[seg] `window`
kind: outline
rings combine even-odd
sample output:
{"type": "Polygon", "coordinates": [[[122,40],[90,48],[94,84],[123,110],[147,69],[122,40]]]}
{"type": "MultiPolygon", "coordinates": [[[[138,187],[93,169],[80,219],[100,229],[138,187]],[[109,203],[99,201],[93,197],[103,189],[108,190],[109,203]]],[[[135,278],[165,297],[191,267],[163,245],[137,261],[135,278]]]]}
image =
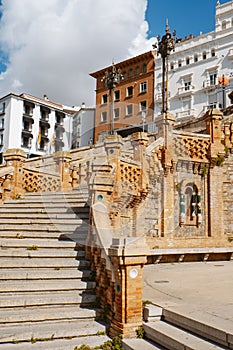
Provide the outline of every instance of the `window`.
{"type": "Polygon", "coordinates": [[[33,112],[33,107],[29,105],[25,104],[24,107],[24,113],[30,116],[32,116],[33,112]]]}
{"type": "Polygon", "coordinates": [[[185,91],[189,91],[191,87],[191,81],[185,81],[184,84],[184,89],[185,91]]]}
{"type": "Polygon", "coordinates": [[[48,121],[49,120],[49,116],[50,110],[48,109],[43,109],[42,107],[41,112],[41,119],[44,121],[48,121]]]}
{"type": "Polygon", "coordinates": [[[135,70],[135,74],[138,75],[140,74],[140,69],[138,65],[135,70]]]}
{"type": "Polygon", "coordinates": [[[108,99],[108,95],[106,94],[105,93],[102,97],[102,102],[100,103],[105,104],[106,104],[108,99]]]}
{"type": "Polygon", "coordinates": [[[227,26],[227,22],[225,21],[223,21],[222,24],[222,30],[225,30],[227,26]]]}
{"type": "Polygon", "coordinates": [[[0,113],[5,113],[5,102],[3,102],[0,106],[0,113]]]}
{"type": "Polygon", "coordinates": [[[125,80],[126,78],[126,74],[125,70],[122,74],[122,79],[125,80]]]}
{"type": "Polygon", "coordinates": [[[217,73],[210,73],[209,79],[210,81],[210,85],[216,85],[217,83],[217,73]]]}
{"type": "Polygon", "coordinates": [[[190,98],[186,99],[186,98],[182,100],[182,110],[185,111],[190,111],[191,107],[191,100],[190,98]]]}
{"type": "Polygon", "coordinates": [[[211,57],[215,57],[216,56],[215,49],[212,49],[211,52],[211,57]]]}
{"type": "Polygon", "coordinates": [[[209,94],[208,97],[208,104],[207,109],[211,109],[210,110],[217,108],[217,94],[215,93],[213,94],[209,94]]]}
{"type": "Polygon", "coordinates": [[[190,63],[190,58],[188,56],[186,59],[186,65],[189,65],[190,63]]]}
{"type": "Polygon", "coordinates": [[[180,60],[182,59],[178,60],[178,67],[182,67],[182,60],[180,60]]]}
{"type": "Polygon", "coordinates": [[[133,75],[133,70],[131,69],[130,68],[128,72],[128,76],[130,79],[133,75]]]}
{"type": "Polygon", "coordinates": [[[134,105],[130,104],[126,106],[126,116],[131,116],[133,113],[133,106],[134,105]]]}
{"type": "Polygon", "coordinates": [[[3,118],[1,119],[0,120],[0,129],[4,129],[4,118],[3,118]]]}
{"type": "Polygon", "coordinates": [[[101,122],[104,123],[107,121],[107,112],[105,111],[101,113],[101,122]]]}
{"type": "Polygon", "coordinates": [[[174,68],[174,62],[171,62],[170,67],[171,70],[175,69],[174,68]]]}
{"type": "Polygon", "coordinates": [[[126,97],[131,97],[133,94],[133,86],[130,86],[126,88],[126,97]]]}
{"type": "Polygon", "coordinates": [[[140,83],[140,93],[142,93],[147,91],[147,82],[144,82],[140,83]]]}
{"type": "MultiPolygon", "coordinates": [[[[22,147],[29,148],[31,147],[31,138],[27,137],[23,137],[22,140],[22,147]]],[[[41,148],[41,143],[40,145],[40,150],[41,148]]],[[[42,143],[42,140],[41,141],[42,143]]]]}
{"type": "Polygon", "coordinates": [[[198,62],[198,55],[196,53],[194,56],[194,62],[198,62]]]}
{"type": "Polygon", "coordinates": [[[114,119],[119,119],[120,111],[120,109],[119,108],[115,108],[114,111],[114,119]]]}
{"type": "Polygon", "coordinates": [[[145,111],[147,107],[147,105],[146,101],[141,101],[139,104],[139,108],[140,112],[145,111]]]}
{"type": "Polygon", "coordinates": [[[147,65],[144,63],[142,66],[142,73],[146,73],[147,71],[147,65]]]}
{"type": "Polygon", "coordinates": [[[120,90],[118,90],[114,92],[114,99],[115,101],[119,101],[120,99],[120,90]]]}
{"type": "Polygon", "coordinates": [[[207,57],[207,56],[206,52],[203,52],[202,57],[204,61],[207,57]]]}
{"type": "Polygon", "coordinates": [[[3,146],[3,134],[1,134],[0,137],[0,145],[3,146]]]}

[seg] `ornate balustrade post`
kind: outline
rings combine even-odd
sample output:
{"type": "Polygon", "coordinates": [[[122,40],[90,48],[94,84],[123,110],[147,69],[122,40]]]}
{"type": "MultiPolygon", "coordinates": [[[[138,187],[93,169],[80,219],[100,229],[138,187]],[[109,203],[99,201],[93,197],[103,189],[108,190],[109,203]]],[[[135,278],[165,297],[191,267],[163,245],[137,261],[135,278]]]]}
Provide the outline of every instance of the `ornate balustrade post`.
{"type": "Polygon", "coordinates": [[[62,152],[56,152],[54,155],[54,159],[56,163],[57,167],[57,172],[60,174],[61,178],[61,190],[67,191],[72,189],[72,182],[70,168],[70,163],[71,157],[70,152],[60,151],[62,152]]]}
{"type": "Polygon", "coordinates": [[[209,110],[206,114],[206,130],[210,137],[210,146],[209,150],[210,168],[208,175],[208,214],[209,220],[208,235],[214,237],[219,237],[223,235],[224,231],[223,212],[224,212],[223,207],[224,207],[223,202],[223,171],[221,165],[224,160],[225,152],[225,148],[221,141],[221,121],[223,117],[223,113],[218,110],[209,110]]]}
{"type": "Polygon", "coordinates": [[[115,336],[121,334],[125,337],[135,337],[137,328],[142,325],[142,276],[143,268],[149,253],[149,249],[144,238],[140,237],[140,238],[124,238],[113,239],[113,243],[109,250],[109,255],[113,265],[114,277],[115,298],[113,300],[113,317],[110,326],[110,336],[114,337],[115,336]]]}
{"type": "MultiPolygon", "coordinates": [[[[8,149],[3,155],[4,158],[6,162],[6,166],[10,166],[14,168],[13,174],[13,178],[11,180],[11,186],[10,197],[13,198],[17,196],[19,196],[24,192],[23,183],[23,165],[26,159],[26,154],[23,150],[19,149],[8,149]]],[[[7,181],[7,185],[9,188],[9,185],[7,181]]]]}

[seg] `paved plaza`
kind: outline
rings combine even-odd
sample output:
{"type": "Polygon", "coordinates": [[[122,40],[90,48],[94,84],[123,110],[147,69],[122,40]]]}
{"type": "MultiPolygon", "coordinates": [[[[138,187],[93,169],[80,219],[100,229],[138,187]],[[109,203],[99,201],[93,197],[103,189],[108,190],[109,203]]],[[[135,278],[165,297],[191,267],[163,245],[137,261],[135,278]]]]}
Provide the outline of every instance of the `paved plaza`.
{"type": "Polygon", "coordinates": [[[215,261],[213,262],[176,263],[149,265],[145,266],[143,274],[143,300],[148,300],[155,304],[165,308],[174,309],[184,314],[210,320],[210,319],[217,324],[230,324],[232,321],[232,330],[233,328],[233,261],[215,261]]]}

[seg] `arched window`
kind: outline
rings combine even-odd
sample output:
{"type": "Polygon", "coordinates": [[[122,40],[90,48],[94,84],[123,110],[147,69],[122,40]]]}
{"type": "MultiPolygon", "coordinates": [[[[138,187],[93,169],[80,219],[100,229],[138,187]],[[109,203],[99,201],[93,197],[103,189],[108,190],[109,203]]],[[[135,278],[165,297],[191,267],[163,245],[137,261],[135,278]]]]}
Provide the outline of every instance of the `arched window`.
{"type": "Polygon", "coordinates": [[[198,226],[200,225],[202,220],[201,209],[201,197],[197,187],[194,183],[188,183],[183,189],[183,190],[180,194],[180,225],[198,226]]]}

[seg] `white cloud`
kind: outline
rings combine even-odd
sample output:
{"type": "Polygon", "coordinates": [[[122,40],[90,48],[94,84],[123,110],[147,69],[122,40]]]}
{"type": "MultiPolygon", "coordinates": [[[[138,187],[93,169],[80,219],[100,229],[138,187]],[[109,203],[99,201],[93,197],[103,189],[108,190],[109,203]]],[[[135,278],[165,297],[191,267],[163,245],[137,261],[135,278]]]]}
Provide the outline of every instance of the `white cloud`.
{"type": "Polygon", "coordinates": [[[0,96],[13,92],[18,93],[24,92],[40,96],[47,94],[50,99],[67,105],[78,105],[84,101],[88,104],[94,104],[94,98],[95,80],[88,74],[111,64],[112,58],[116,62],[151,49],[151,41],[146,39],[148,28],[145,16],[147,0],[49,0],[2,0],[2,17],[0,23],[0,44],[3,51],[9,58],[9,63],[6,72],[1,74],[0,96]]]}

